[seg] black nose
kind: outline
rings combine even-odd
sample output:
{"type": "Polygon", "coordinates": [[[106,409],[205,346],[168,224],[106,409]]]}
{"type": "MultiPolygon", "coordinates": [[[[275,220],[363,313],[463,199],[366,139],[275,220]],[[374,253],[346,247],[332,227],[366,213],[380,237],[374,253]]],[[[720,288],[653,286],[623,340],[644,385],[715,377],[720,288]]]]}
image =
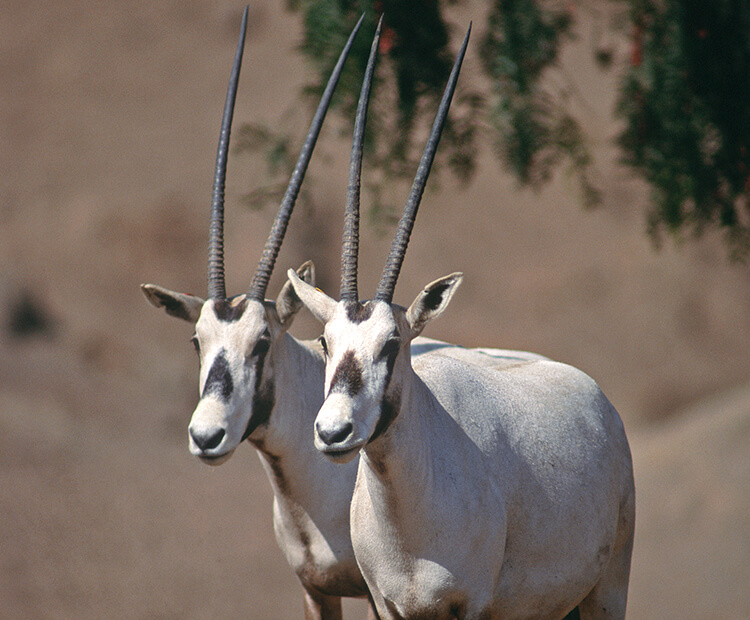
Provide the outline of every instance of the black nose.
{"type": "Polygon", "coordinates": [[[220,428],[218,429],[196,430],[190,429],[190,435],[197,446],[204,452],[217,447],[222,441],[225,435],[225,430],[220,428]]]}
{"type": "Polygon", "coordinates": [[[316,430],[321,440],[327,445],[331,445],[342,441],[350,435],[353,429],[353,425],[349,422],[338,428],[332,429],[324,429],[316,424],[316,430]]]}

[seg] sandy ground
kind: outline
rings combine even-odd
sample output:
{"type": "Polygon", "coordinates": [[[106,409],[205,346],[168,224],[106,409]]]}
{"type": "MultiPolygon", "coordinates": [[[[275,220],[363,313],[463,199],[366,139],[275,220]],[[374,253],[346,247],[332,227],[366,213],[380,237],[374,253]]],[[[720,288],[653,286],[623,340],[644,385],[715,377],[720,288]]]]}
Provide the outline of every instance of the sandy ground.
{"type": "MultiPolygon", "coordinates": [[[[197,375],[188,326],[152,310],[137,289],[144,280],[199,294],[205,289],[205,229],[218,124],[241,6],[225,2],[6,2],[0,12],[0,132],[0,530],[0,616],[11,618],[300,618],[301,592],[272,538],[269,485],[249,445],[221,468],[207,468],[188,455],[185,430],[196,399],[197,375]],[[22,333],[18,321],[38,314],[44,329],[22,333]]],[[[427,281],[460,269],[467,276],[450,309],[425,335],[465,344],[528,349],[576,365],[595,377],[622,414],[633,446],[638,490],[638,525],[628,618],[750,618],[750,327],[748,266],[729,265],[715,236],[655,251],[644,235],[645,188],[617,166],[605,139],[617,131],[609,114],[616,75],[598,72],[591,62],[592,29],[587,26],[565,58],[566,71],[588,103],[587,123],[599,161],[596,179],[604,191],[604,205],[591,213],[581,209],[564,174],[542,193],[520,191],[489,157],[483,157],[474,184],[459,192],[445,176],[426,196],[395,298],[406,305],[427,281]]],[[[263,0],[253,5],[236,121],[281,123],[296,98],[305,66],[294,50],[300,34],[299,16],[286,13],[282,3],[263,0]]],[[[275,296],[287,267],[315,259],[323,287],[335,292],[348,145],[326,130],[308,179],[314,202],[296,213],[269,290],[275,296]]],[[[263,182],[264,167],[250,156],[232,156],[228,180],[227,280],[230,293],[246,288],[273,214],[242,209],[238,198],[263,182]]],[[[361,290],[372,290],[390,240],[367,227],[362,239],[361,290]]],[[[462,6],[459,20],[482,24],[483,2],[462,6]]],[[[468,56],[462,81],[479,80],[476,51],[468,56]]],[[[300,316],[294,334],[316,336],[314,321],[300,316]]],[[[346,606],[350,616],[362,616],[361,606],[346,606]]]]}

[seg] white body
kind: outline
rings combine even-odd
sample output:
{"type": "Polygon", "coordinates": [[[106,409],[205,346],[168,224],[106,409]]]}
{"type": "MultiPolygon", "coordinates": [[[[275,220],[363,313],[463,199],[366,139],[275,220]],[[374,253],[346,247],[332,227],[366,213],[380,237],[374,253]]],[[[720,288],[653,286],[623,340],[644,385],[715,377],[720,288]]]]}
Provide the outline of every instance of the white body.
{"type": "Polygon", "coordinates": [[[634,484],[629,446],[618,414],[591,378],[574,368],[530,354],[505,352],[499,364],[469,364],[437,346],[430,355],[411,359],[405,348],[431,318],[442,312],[461,278],[457,274],[430,284],[408,310],[380,301],[366,302],[358,313],[297,279],[291,280],[300,298],[324,324],[327,344],[326,399],[316,420],[316,446],[339,464],[361,454],[351,508],[351,535],[356,558],[381,618],[562,618],[577,607],[581,618],[624,618],[634,526],[634,484]]]}
{"type": "MultiPolygon", "coordinates": [[[[316,415],[323,403],[325,365],[320,346],[316,341],[298,341],[286,333],[274,347],[273,358],[277,389],[276,405],[267,426],[260,428],[250,436],[249,441],[257,448],[274,493],[273,516],[276,539],[287,560],[304,586],[308,597],[321,594],[331,597],[362,597],[367,595],[366,581],[360,573],[351,540],[349,523],[351,502],[358,470],[358,457],[343,465],[333,463],[314,447],[313,431],[316,415]]],[[[412,355],[419,358],[449,357],[480,366],[498,366],[513,363],[520,356],[536,356],[519,352],[500,350],[473,350],[426,338],[417,338],[412,344],[412,355]]],[[[325,607],[337,603],[325,600],[325,607]]]]}
{"type": "Polygon", "coordinates": [[[618,585],[628,576],[633,519],[632,471],[624,431],[616,412],[590,379],[575,369],[553,362],[535,361],[500,369],[480,371],[452,359],[432,359],[414,360],[415,375],[408,377],[409,393],[389,432],[363,449],[357,487],[352,500],[352,534],[355,553],[382,617],[416,617],[437,612],[436,618],[561,618],[597,587],[601,596],[592,596],[581,609],[581,617],[624,617],[625,593],[618,585]]]}
{"type": "MultiPolygon", "coordinates": [[[[350,537],[350,504],[358,469],[358,458],[343,466],[333,463],[316,449],[313,442],[314,420],[324,400],[325,361],[318,341],[300,341],[286,332],[299,306],[286,285],[275,303],[268,301],[264,304],[249,302],[241,314],[230,321],[218,319],[212,302],[147,285],[143,291],[151,303],[195,324],[201,362],[200,389],[202,393],[219,353],[223,352],[233,385],[231,396],[227,401],[210,392],[202,397],[191,419],[188,438],[191,452],[209,464],[217,465],[228,459],[239,444],[252,416],[256,391],[273,393],[273,406],[265,422],[257,425],[247,438],[257,449],[273,490],[273,518],[275,535],[279,546],[305,588],[305,618],[341,618],[340,597],[365,597],[369,591],[357,565],[350,537]],[[262,365],[258,366],[248,354],[266,333],[271,343],[262,365]],[[196,443],[195,436],[209,435],[217,429],[225,431],[222,441],[210,449],[203,449],[196,443]]],[[[424,337],[413,341],[412,355],[417,356],[447,355],[481,365],[504,364],[522,354],[513,351],[471,350],[424,337]]],[[[312,281],[312,264],[305,264],[299,273],[312,281]]],[[[233,307],[240,307],[242,296],[233,301],[233,307]]]]}

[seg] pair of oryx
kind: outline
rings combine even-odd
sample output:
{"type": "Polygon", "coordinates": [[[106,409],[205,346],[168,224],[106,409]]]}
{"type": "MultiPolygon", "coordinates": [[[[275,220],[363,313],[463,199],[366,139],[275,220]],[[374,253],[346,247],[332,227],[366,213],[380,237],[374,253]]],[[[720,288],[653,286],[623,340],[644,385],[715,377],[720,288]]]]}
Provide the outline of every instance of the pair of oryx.
{"type": "Polygon", "coordinates": [[[341,299],[338,303],[314,287],[311,263],[290,274],[276,302],[265,300],[266,289],[304,173],[349,48],[362,20],[355,27],[325,91],[248,293],[228,299],[225,292],[223,258],[223,190],[231,120],[244,42],[246,11],[230,83],[219,142],[210,229],[208,301],[145,284],[142,289],[151,303],[195,324],[194,343],[200,357],[201,397],[189,425],[190,451],[207,463],[222,463],[245,438],[257,448],[274,491],[274,530],[279,544],[305,589],[305,618],[341,618],[340,597],[369,597],[371,618],[624,618],[634,526],[634,486],[629,448],[619,415],[594,382],[581,371],[530,353],[494,350],[470,350],[418,337],[429,320],[444,310],[462,278],[457,273],[428,284],[408,309],[392,303],[393,292],[426,179],[451,100],[468,39],[468,32],[449,80],[378,290],[371,301],[360,302],[357,291],[358,210],[363,133],[380,28],[373,42],[355,122],[342,258],[341,299]],[[304,303],[326,327],[319,342],[301,342],[286,333],[295,315],[304,303]]]}

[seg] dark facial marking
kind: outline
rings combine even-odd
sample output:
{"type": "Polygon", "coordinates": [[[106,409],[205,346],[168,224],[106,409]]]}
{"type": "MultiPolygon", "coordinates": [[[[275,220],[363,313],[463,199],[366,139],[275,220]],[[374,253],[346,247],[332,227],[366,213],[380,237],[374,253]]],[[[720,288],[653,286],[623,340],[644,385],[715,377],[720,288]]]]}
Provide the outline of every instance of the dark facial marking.
{"type": "MultiPolygon", "coordinates": [[[[391,345],[386,352],[387,356],[387,372],[384,390],[384,396],[381,402],[380,415],[374,431],[368,442],[369,443],[376,439],[390,426],[397,415],[400,408],[400,401],[401,397],[400,390],[395,390],[392,394],[388,395],[388,388],[391,381],[396,361],[400,348],[391,345]]],[[[393,343],[393,340],[388,341],[393,343]]]]}
{"type": "Polygon", "coordinates": [[[256,391],[253,399],[252,412],[250,419],[242,438],[242,442],[249,437],[257,428],[268,424],[275,404],[273,385],[271,384],[261,393],[256,391]]]}
{"type": "Polygon", "coordinates": [[[265,360],[270,347],[261,347],[261,349],[254,353],[254,358],[253,362],[255,371],[255,381],[253,399],[252,412],[245,431],[242,438],[242,442],[251,435],[259,426],[268,424],[275,403],[274,388],[274,384],[272,380],[263,383],[263,373],[265,360]]]}
{"type": "Polygon", "coordinates": [[[202,394],[202,398],[211,395],[215,396],[225,402],[229,400],[233,391],[233,382],[224,349],[222,349],[214,360],[207,377],[202,394]]]}
{"type": "Polygon", "coordinates": [[[396,336],[389,339],[383,349],[381,354],[386,356],[387,374],[385,384],[385,390],[390,383],[398,354],[400,350],[401,343],[398,339],[397,333],[396,336]]]}
{"type": "Polygon", "coordinates": [[[393,422],[397,416],[400,408],[401,395],[399,390],[384,398],[381,403],[380,414],[377,424],[372,435],[368,441],[369,444],[383,434],[393,422]]]}
{"type": "Polygon", "coordinates": [[[251,357],[257,357],[264,356],[268,351],[270,347],[271,343],[270,337],[265,333],[256,343],[251,353],[251,357]]]}
{"type": "Polygon", "coordinates": [[[346,303],[345,309],[348,319],[354,323],[362,323],[371,317],[373,309],[372,303],[367,302],[363,304],[359,302],[353,301],[346,303]]]}
{"type": "Polygon", "coordinates": [[[243,297],[240,298],[235,297],[225,300],[218,300],[214,302],[214,310],[217,318],[222,321],[227,322],[232,322],[238,320],[242,315],[247,305],[247,298],[243,297]]]}
{"type": "Polygon", "coordinates": [[[185,304],[179,300],[172,297],[173,296],[166,295],[157,290],[153,290],[152,293],[157,299],[168,315],[176,317],[187,321],[191,321],[191,318],[185,304]]]}
{"type": "Polygon", "coordinates": [[[363,386],[362,367],[355,357],[353,351],[347,351],[335,371],[332,380],[329,394],[334,392],[347,394],[352,397],[356,396],[361,390],[363,386]]]}

